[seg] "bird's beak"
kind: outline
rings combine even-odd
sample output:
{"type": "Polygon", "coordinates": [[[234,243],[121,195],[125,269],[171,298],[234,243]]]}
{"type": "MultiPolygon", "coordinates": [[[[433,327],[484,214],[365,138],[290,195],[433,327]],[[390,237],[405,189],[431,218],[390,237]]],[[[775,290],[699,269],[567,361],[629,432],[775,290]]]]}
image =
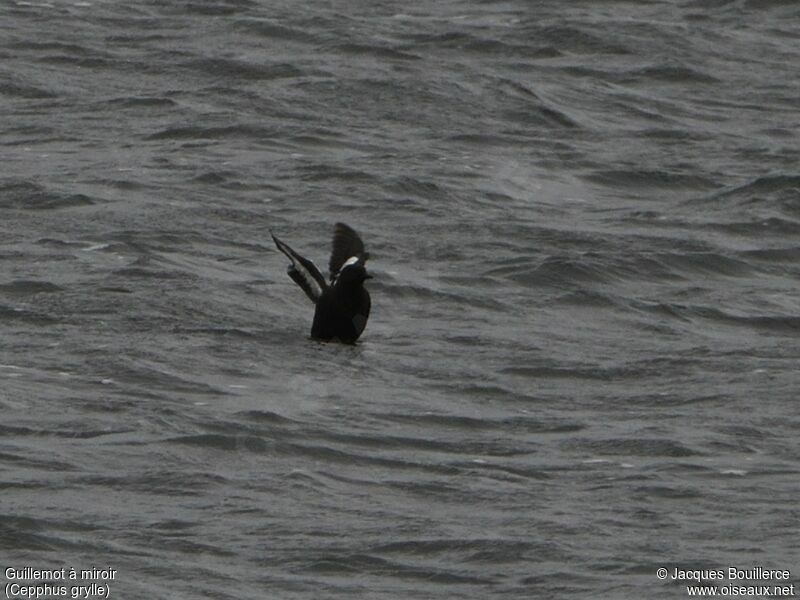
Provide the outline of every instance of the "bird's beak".
{"type": "Polygon", "coordinates": [[[368,274],[365,274],[364,277],[365,281],[367,279],[371,279],[374,277],[368,274]]]}

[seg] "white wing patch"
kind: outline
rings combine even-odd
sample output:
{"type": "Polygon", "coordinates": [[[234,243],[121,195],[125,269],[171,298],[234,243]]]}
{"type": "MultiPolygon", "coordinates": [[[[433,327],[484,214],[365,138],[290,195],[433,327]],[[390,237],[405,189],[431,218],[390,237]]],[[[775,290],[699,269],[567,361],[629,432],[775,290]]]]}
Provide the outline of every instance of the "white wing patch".
{"type": "Polygon", "coordinates": [[[306,293],[313,302],[316,302],[322,294],[323,290],[316,279],[311,274],[301,263],[294,263],[287,268],[287,272],[290,276],[306,293]],[[298,281],[298,276],[302,281],[305,285],[298,281]]]}
{"type": "Polygon", "coordinates": [[[337,273],[335,278],[333,282],[335,284],[344,269],[349,266],[359,263],[359,257],[354,256],[349,258],[343,263],[341,267],[337,273]]]}
{"type": "Polygon", "coordinates": [[[359,259],[357,256],[353,256],[346,260],[345,262],[340,269],[340,271],[348,266],[358,263],[359,259]]]}

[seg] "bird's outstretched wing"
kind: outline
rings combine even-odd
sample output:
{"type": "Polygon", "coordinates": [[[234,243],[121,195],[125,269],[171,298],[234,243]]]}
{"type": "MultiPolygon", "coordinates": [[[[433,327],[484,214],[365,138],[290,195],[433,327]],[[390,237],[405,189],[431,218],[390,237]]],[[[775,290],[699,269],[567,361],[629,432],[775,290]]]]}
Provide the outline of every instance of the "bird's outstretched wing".
{"type": "Polygon", "coordinates": [[[336,223],[334,230],[332,251],[329,264],[330,280],[333,281],[341,268],[351,257],[356,257],[362,265],[369,259],[369,253],[364,250],[364,246],[362,241],[358,234],[350,227],[343,223],[336,223]]]}
{"type": "Polygon", "coordinates": [[[324,277],[314,263],[298,254],[286,244],[278,239],[274,234],[271,234],[274,241],[279,250],[287,256],[291,262],[287,269],[287,273],[301,288],[311,300],[312,302],[316,304],[323,292],[327,287],[324,277]]]}

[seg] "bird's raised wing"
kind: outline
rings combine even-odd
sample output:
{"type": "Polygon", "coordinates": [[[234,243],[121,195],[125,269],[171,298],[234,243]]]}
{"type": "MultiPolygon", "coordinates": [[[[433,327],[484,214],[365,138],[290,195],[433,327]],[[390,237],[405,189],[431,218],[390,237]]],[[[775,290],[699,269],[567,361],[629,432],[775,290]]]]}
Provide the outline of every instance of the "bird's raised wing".
{"type": "Polygon", "coordinates": [[[333,281],[344,264],[351,258],[356,257],[358,262],[363,265],[369,259],[369,253],[365,251],[363,242],[357,233],[350,227],[343,223],[336,223],[334,230],[332,250],[329,264],[330,280],[333,281]]]}
{"type": "Polygon", "coordinates": [[[327,287],[324,277],[314,263],[298,254],[286,244],[278,239],[274,234],[271,234],[274,241],[279,250],[288,257],[291,263],[287,269],[287,273],[303,290],[312,302],[316,304],[323,292],[327,287]]]}

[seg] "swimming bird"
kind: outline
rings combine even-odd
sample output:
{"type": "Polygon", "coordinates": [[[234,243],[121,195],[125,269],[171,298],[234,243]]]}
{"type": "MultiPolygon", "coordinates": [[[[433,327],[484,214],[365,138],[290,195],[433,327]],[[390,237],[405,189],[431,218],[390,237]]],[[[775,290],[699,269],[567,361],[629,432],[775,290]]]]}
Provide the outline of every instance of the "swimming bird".
{"type": "Polygon", "coordinates": [[[366,271],[365,264],[369,256],[359,235],[345,223],[336,223],[333,236],[332,251],[329,263],[330,283],[326,283],[325,278],[313,262],[299,255],[291,248],[272,234],[276,247],[292,261],[287,270],[288,274],[300,287],[316,306],[311,332],[312,338],[324,341],[336,340],[353,345],[364,330],[370,313],[371,303],[370,295],[363,285],[365,280],[372,278],[366,271]]]}

